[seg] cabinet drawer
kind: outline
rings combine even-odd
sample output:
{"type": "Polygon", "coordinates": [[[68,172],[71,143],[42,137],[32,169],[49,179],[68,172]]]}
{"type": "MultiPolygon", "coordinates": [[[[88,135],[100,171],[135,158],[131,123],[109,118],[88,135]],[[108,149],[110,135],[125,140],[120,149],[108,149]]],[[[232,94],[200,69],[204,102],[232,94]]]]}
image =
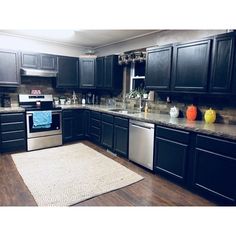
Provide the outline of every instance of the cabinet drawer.
{"type": "Polygon", "coordinates": [[[236,158],[236,142],[233,142],[220,139],[206,136],[202,135],[197,135],[196,144],[197,147],[200,148],[204,149],[217,153],[231,156],[232,157],[236,158]]]}
{"type": "Polygon", "coordinates": [[[25,150],[26,146],[26,142],[25,139],[15,139],[17,140],[3,141],[2,140],[2,145],[1,149],[3,152],[10,151],[21,150],[25,150]]]}
{"type": "Polygon", "coordinates": [[[72,117],[74,113],[73,110],[64,110],[62,114],[64,119],[64,117],[72,117]]]}
{"type": "Polygon", "coordinates": [[[95,135],[100,136],[101,132],[101,128],[94,126],[91,125],[90,130],[91,135],[95,135]]]}
{"type": "Polygon", "coordinates": [[[101,125],[101,121],[93,118],[91,118],[90,123],[91,126],[99,127],[99,129],[101,125]]]}
{"type": "Polygon", "coordinates": [[[18,122],[23,122],[25,117],[24,113],[9,113],[5,114],[1,114],[1,122],[3,123],[18,122]]]}
{"type": "Polygon", "coordinates": [[[157,137],[166,138],[166,139],[178,142],[187,144],[189,142],[190,134],[189,132],[175,129],[169,128],[164,127],[156,126],[156,135],[157,137]]]}
{"type": "Polygon", "coordinates": [[[106,114],[102,114],[102,121],[108,122],[109,123],[113,123],[113,116],[111,115],[106,114]]]}
{"type": "Polygon", "coordinates": [[[114,117],[114,124],[117,125],[124,127],[129,127],[129,120],[125,118],[118,117],[114,117]]]}
{"type": "Polygon", "coordinates": [[[91,115],[89,115],[93,118],[100,120],[101,118],[101,113],[97,112],[91,111],[91,115]]]}
{"type": "Polygon", "coordinates": [[[25,125],[24,122],[16,122],[12,123],[5,123],[1,124],[1,131],[3,132],[10,131],[23,130],[25,129],[25,125]]]}
{"type": "Polygon", "coordinates": [[[25,131],[23,130],[19,130],[21,131],[14,131],[6,132],[2,132],[2,141],[12,140],[25,138],[25,131]]]}

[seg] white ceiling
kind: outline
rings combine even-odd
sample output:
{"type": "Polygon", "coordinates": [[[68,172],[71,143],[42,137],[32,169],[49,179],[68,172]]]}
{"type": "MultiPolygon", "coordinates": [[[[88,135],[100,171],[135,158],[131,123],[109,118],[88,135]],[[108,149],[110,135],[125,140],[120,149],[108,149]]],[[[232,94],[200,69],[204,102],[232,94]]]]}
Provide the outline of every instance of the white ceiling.
{"type": "Polygon", "coordinates": [[[120,42],[139,37],[157,32],[159,30],[0,30],[0,33],[17,36],[28,38],[41,40],[54,42],[81,47],[86,47],[94,49],[120,42]]]}

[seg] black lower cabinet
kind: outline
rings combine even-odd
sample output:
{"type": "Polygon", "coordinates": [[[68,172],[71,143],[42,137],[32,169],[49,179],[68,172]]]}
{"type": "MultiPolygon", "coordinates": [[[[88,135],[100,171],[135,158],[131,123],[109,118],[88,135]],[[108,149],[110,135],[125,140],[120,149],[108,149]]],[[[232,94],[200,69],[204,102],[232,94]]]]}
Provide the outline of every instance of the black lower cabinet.
{"type": "Polygon", "coordinates": [[[189,132],[185,132],[185,131],[168,128],[156,126],[155,148],[154,161],[154,169],[155,173],[163,174],[180,183],[186,183],[187,165],[187,161],[189,153],[189,132]]]}
{"type": "Polygon", "coordinates": [[[84,137],[84,127],[83,123],[84,115],[83,110],[64,110],[63,113],[62,117],[63,129],[63,141],[64,143],[81,139],[84,137]]]}
{"type": "Polygon", "coordinates": [[[80,139],[84,138],[85,129],[83,119],[84,121],[84,110],[76,110],[74,116],[74,135],[76,139],[80,139]]]}
{"type": "Polygon", "coordinates": [[[90,111],[88,110],[84,110],[84,122],[83,120],[84,126],[84,135],[86,139],[90,139],[90,111]]]}
{"type": "Polygon", "coordinates": [[[91,141],[97,143],[95,144],[100,144],[101,142],[101,113],[99,112],[91,111],[90,114],[90,137],[91,141]]]}
{"type": "Polygon", "coordinates": [[[0,148],[1,152],[26,151],[26,135],[25,118],[25,114],[23,113],[7,113],[5,114],[1,114],[0,117],[0,131],[1,129],[0,138],[1,142],[0,143],[0,148]]]}
{"type": "Polygon", "coordinates": [[[194,159],[193,166],[193,187],[200,192],[212,197],[218,201],[228,204],[235,205],[236,201],[236,143],[216,138],[214,138],[202,135],[197,135],[196,140],[196,146],[194,159]]]}
{"type": "Polygon", "coordinates": [[[114,135],[113,126],[113,116],[111,115],[106,114],[102,114],[102,133],[101,144],[105,147],[111,150],[113,150],[113,133],[114,135]]]}
{"type": "Polygon", "coordinates": [[[115,117],[114,120],[114,152],[122,156],[127,158],[128,156],[128,149],[129,131],[129,123],[128,119],[119,117],[115,117]]]}

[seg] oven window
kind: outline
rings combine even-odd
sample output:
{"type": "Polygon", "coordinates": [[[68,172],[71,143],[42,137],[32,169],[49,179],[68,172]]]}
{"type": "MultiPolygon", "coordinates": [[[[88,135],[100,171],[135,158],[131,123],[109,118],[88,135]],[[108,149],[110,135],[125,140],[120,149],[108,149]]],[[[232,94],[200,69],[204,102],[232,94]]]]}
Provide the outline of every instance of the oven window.
{"type": "Polygon", "coordinates": [[[52,112],[52,122],[50,127],[48,128],[34,128],[33,125],[33,116],[30,116],[28,117],[29,121],[29,130],[30,128],[29,132],[32,133],[48,131],[51,131],[60,130],[61,126],[60,128],[60,116],[61,118],[60,114],[53,114],[52,112]]]}

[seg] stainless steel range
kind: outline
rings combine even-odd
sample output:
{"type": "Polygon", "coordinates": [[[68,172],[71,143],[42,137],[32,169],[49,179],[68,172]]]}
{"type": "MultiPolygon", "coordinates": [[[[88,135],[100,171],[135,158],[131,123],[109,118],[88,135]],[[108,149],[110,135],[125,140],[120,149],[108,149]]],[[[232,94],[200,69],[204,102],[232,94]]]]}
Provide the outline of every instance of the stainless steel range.
{"type": "Polygon", "coordinates": [[[19,94],[19,103],[21,107],[25,108],[26,112],[27,139],[27,149],[28,151],[45,148],[62,145],[62,112],[61,108],[55,107],[53,105],[53,99],[52,95],[33,95],[19,94]],[[34,126],[34,116],[39,115],[35,113],[44,112],[44,111],[48,111],[51,116],[51,123],[47,126],[34,126]]]}

